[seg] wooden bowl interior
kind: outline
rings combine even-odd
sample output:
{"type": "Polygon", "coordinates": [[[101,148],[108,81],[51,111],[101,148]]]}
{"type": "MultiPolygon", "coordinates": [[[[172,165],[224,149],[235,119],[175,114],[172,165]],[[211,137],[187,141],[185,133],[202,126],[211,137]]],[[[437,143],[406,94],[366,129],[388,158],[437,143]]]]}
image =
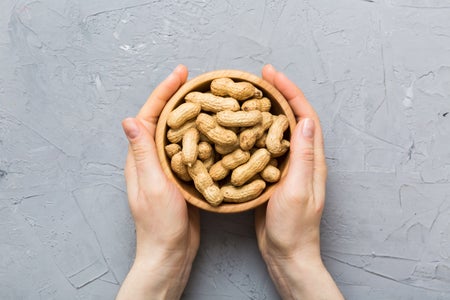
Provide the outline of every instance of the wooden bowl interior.
{"type": "MultiPolygon", "coordinates": [[[[223,203],[217,207],[213,207],[205,201],[203,197],[195,188],[192,182],[185,182],[179,179],[172,171],[170,165],[170,161],[165,152],[164,148],[169,142],[166,136],[168,130],[167,121],[168,114],[176,107],[184,102],[184,98],[189,92],[193,91],[208,92],[212,80],[217,78],[228,77],[236,81],[246,81],[250,82],[263,92],[264,96],[270,99],[272,103],[271,113],[276,115],[281,114],[285,114],[289,121],[289,128],[285,133],[284,138],[290,141],[291,133],[295,129],[296,121],[294,115],[289,105],[280,92],[267,82],[256,76],[242,71],[234,70],[220,70],[203,74],[185,83],[167,103],[162,112],[158,121],[156,133],[156,143],[158,154],[163,170],[170,180],[176,184],[188,202],[195,206],[208,211],[220,213],[233,213],[242,212],[256,207],[267,201],[273,193],[276,184],[269,184],[261,195],[253,200],[242,203],[223,203]]],[[[288,153],[278,159],[282,179],[286,175],[288,164],[288,153]]]]}

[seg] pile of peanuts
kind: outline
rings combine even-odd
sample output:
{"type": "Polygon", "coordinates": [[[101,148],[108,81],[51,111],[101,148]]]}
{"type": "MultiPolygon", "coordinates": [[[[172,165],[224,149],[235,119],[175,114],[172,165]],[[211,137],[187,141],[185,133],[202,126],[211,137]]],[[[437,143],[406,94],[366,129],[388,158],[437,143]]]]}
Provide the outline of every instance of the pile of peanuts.
{"type": "Polygon", "coordinates": [[[289,125],[287,117],[283,115],[274,115],[270,113],[271,107],[271,102],[263,93],[250,83],[245,81],[235,82],[229,78],[218,78],[211,82],[209,92],[200,92],[194,91],[187,94],[184,102],[177,107],[168,115],[167,124],[170,128],[167,133],[167,138],[170,143],[165,146],[166,155],[172,160],[170,164],[174,173],[182,180],[188,182],[192,180],[196,188],[210,205],[217,206],[223,202],[240,203],[252,200],[258,197],[266,187],[267,183],[277,182],[280,178],[280,171],[277,167],[278,163],[277,158],[285,154],[289,148],[289,142],[283,138],[285,132],[289,125]]]}

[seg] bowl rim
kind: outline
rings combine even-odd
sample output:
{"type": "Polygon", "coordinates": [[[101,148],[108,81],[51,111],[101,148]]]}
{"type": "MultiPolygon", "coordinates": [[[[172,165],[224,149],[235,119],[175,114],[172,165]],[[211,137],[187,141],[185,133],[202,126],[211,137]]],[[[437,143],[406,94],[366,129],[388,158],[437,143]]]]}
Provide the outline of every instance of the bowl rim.
{"type": "Polygon", "coordinates": [[[237,81],[248,81],[254,85],[263,92],[264,96],[268,98],[272,101],[276,101],[279,106],[288,119],[289,123],[290,137],[292,135],[297,122],[291,107],[286,99],[277,89],[264,79],[250,73],[244,71],[232,69],[224,69],[207,72],[197,76],[189,80],[180,87],[177,91],[166,103],[159,117],[156,129],[155,138],[156,147],[160,163],[163,170],[168,179],[176,185],[187,202],[194,206],[210,212],[221,213],[234,213],[243,212],[255,208],[268,201],[275,189],[285,176],[287,172],[289,161],[289,151],[285,155],[284,167],[281,171],[280,181],[269,186],[265,189],[261,195],[254,199],[243,203],[224,203],[216,207],[212,206],[204,200],[197,197],[185,189],[182,185],[180,180],[174,174],[170,166],[170,161],[166,155],[164,146],[166,145],[167,121],[168,114],[180,103],[189,92],[194,91],[199,87],[217,78],[227,77],[237,81]]]}

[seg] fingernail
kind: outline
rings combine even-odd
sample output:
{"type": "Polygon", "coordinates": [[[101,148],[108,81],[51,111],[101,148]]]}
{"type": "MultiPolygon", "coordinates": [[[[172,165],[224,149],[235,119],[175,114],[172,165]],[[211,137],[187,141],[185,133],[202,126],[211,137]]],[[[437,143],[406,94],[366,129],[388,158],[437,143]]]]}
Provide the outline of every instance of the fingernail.
{"type": "Polygon", "coordinates": [[[139,127],[135,119],[131,118],[126,118],[122,123],[123,129],[126,135],[129,139],[133,139],[140,135],[140,131],[139,127]]]}
{"type": "Polygon", "coordinates": [[[305,120],[304,118],[303,124],[302,133],[305,138],[312,138],[314,135],[314,122],[312,119],[306,118],[305,120]]]}
{"type": "Polygon", "coordinates": [[[179,75],[176,74],[179,73],[183,67],[182,63],[181,65],[180,63],[172,72],[172,73],[168,75],[167,80],[171,80],[177,78],[178,78],[179,75]]]}

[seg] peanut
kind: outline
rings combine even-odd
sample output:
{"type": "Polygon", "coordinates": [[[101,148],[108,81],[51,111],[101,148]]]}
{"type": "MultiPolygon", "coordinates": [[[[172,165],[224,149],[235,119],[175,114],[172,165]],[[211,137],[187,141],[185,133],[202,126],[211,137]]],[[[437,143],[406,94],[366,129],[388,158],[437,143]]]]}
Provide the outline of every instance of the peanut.
{"type": "Polygon", "coordinates": [[[269,161],[271,157],[269,152],[266,149],[262,148],[256,151],[250,158],[247,163],[239,166],[232,171],[231,178],[231,184],[237,186],[241,186],[245,183],[251,178],[255,175],[259,173],[265,168],[269,161]]]}
{"type": "Polygon", "coordinates": [[[236,187],[232,185],[226,185],[221,188],[225,202],[238,203],[246,202],[247,201],[252,200],[259,196],[266,187],[266,183],[261,179],[257,179],[246,185],[240,187],[236,187]]]}
{"type": "Polygon", "coordinates": [[[239,148],[240,144],[239,145],[239,140],[236,140],[235,144],[226,146],[219,145],[215,145],[215,151],[220,154],[223,155],[229,154],[230,153],[239,148]]]}
{"type": "Polygon", "coordinates": [[[213,142],[207,138],[204,134],[200,133],[200,142],[205,142],[211,144],[213,144],[213,142]]]}
{"type": "Polygon", "coordinates": [[[206,142],[200,142],[198,146],[198,156],[200,160],[204,161],[209,158],[210,158],[213,152],[213,149],[210,143],[206,142]]]}
{"type": "Polygon", "coordinates": [[[187,130],[196,126],[195,121],[196,120],[194,120],[186,122],[184,125],[176,129],[169,129],[167,135],[168,140],[172,143],[179,143],[182,139],[187,130]]]}
{"type": "Polygon", "coordinates": [[[267,133],[265,133],[258,139],[257,139],[254,146],[256,146],[258,148],[264,148],[266,147],[266,143],[267,133]]]}
{"type": "Polygon", "coordinates": [[[258,179],[262,180],[262,178],[260,174],[257,174],[255,175],[247,181],[249,182],[253,182],[253,181],[258,179]]]}
{"type": "Polygon", "coordinates": [[[210,88],[213,94],[219,96],[229,96],[235,99],[240,100],[245,100],[252,97],[261,98],[262,96],[262,92],[256,88],[249,82],[235,82],[229,78],[220,78],[212,80],[210,88]]]}
{"type": "Polygon", "coordinates": [[[215,162],[215,156],[213,152],[212,155],[210,157],[203,161],[203,163],[208,172],[215,162]]]}
{"type": "Polygon", "coordinates": [[[240,149],[238,149],[233,152],[232,153],[227,155],[222,158],[222,165],[226,168],[230,170],[232,170],[245,163],[249,160],[251,155],[248,151],[244,151],[240,149]]]}
{"type": "Polygon", "coordinates": [[[168,128],[167,137],[171,144],[165,145],[165,151],[170,160],[171,169],[177,177],[184,181],[193,181],[196,189],[211,206],[218,206],[222,202],[239,203],[255,199],[262,193],[268,183],[279,182],[281,174],[276,157],[282,156],[288,150],[289,142],[283,139],[284,133],[289,126],[286,116],[274,116],[270,113],[271,107],[271,100],[262,96],[262,92],[249,82],[235,82],[229,78],[220,78],[212,81],[208,92],[192,91],[184,97],[185,103],[181,104],[168,115],[167,124],[168,128]]]}
{"type": "Polygon", "coordinates": [[[224,110],[238,111],[240,108],[238,101],[236,99],[219,97],[212,94],[197,92],[189,92],[185,97],[186,102],[191,103],[196,103],[200,104],[203,111],[212,112],[218,112],[224,110]]]}
{"type": "Polygon", "coordinates": [[[238,149],[233,152],[225,156],[219,161],[214,164],[209,171],[209,173],[214,181],[218,181],[223,179],[229,174],[230,170],[232,170],[248,161],[250,157],[250,153],[246,151],[242,151],[241,149],[238,149]]]}
{"type": "Polygon", "coordinates": [[[165,146],[165,150],[168,157],[171,158],[177,153],[181,151],[181,146],[177,144],[169,144],[165,146]]]}
{"type": "Polygon", "coordinates": [[[167,124],[170,127],[174,129],[181,127],[184,124],[189,120],[195,118],[200,112],[201,108],[200,104],[194,103],[183,103],[176,108],[168,115],[167,124]]]}
{"type": "Polygon", "coordinates": [[[235,112],[229,111],[222,111],[217,113],[217,121],[219,125],[226,127],[248,127],[256,125],[262,121],[262,115],[259,110],[249,111],[250,112],[240,111],[235,112]]]}
{"type": "Polygon", "coordinates": [[[288,127],[289,123],[286,116],[282,115],[279,115],[274,118],[273,122],[268,131],[266,141],[266,145],[267,149],[272,155],[272,157],[278,157],[286,153],[288,149],[290,144],[287,140],[283,140],[283,136],[284,132],[288,127]]]}
{"type": "Polygon", "coordinates": [[[172,157],[171,162],[171,168],[177,175],[181,180],[185,181],[189,181],[192,179],[191,178],[188,172],[186,165],[183,163],[182,154],[183,153],[179,152],[172,157]]]}
{"type": "Polygon", "coordinates": [[[262,112],[266,112],[270,111],[271,107],[271,103],[269,99],[265,97],[264,98],[258,99],[251,99],[246,101],[242,104],[241,108],[243,111],[247,111],[258,110],[262,112]]]}
{"type": "Polygon", "coordinates": [[[193,167],[188,167],[188,172],[194,182],[196,188],[205,198],[207,202],[213,206],[218,206],[223,200],[223,195],[219,187],[215,185],[206,168],[203,163],[198,159],[192,166],[193,167]]]}
{"type": "Polygon", "coordinates": [[[261,138],[264,133],[271,125],[273,121],[273,115],[268,112],[263,112],[262,115],[262,120],[261,124],[256,125],[241,132],[239,136],[240,144],[241,149],[246,150],[250,150],[254,145],[257,139],[261,138]]]}
{"type": "Polygon", "coordinates": [[[272,183],[279,181],[281,174],[279,169],[275,166],[271,165],[267,165],[264,169],[260,174],[263,179],[267,182],[272,183]]]}
{"type": "Polygon", "coordinates": [[[195,128],[190,128],[185,134],[183,137],[182,142],[182,157],[183,163],[189,167],[191,167],[193,163],[197,160],[198,152],[199,133],[197,129],[195,128]]]}
{"type": "Polygon", "coordinates": [[[200,113],[196,120],[197,129],[206,136],[210,140],[217,145],[226,146],[230,146],[235,144],[238,139],[236,134],[232,131],[224,128],[218,124],[214,118],[204,113],[200,113]]]}

